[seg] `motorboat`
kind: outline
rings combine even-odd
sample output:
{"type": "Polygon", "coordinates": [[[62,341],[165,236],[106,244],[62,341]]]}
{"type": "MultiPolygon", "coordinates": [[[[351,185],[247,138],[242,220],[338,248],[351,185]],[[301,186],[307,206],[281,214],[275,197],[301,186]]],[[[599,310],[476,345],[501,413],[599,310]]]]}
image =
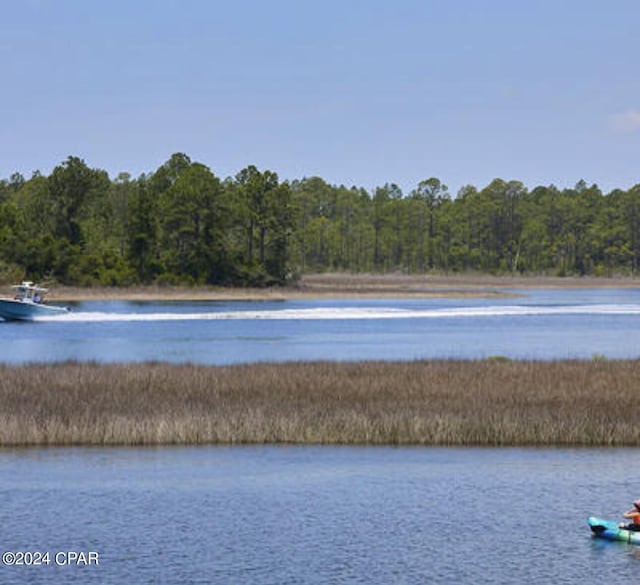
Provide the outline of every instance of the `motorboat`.
{"type": "Polygon", "coordinates": [[[46,316],[53,316],[66,314],[69,310],[67,307],[53,306],[45,303],[44,297],[49,291],[45,288],[39,286],[30,281],[23,281],[21,284],[12,286],[15,292],[14,298],[0,298],[0,317],[5,320],[32,320],[37,317],[46,316]]]}

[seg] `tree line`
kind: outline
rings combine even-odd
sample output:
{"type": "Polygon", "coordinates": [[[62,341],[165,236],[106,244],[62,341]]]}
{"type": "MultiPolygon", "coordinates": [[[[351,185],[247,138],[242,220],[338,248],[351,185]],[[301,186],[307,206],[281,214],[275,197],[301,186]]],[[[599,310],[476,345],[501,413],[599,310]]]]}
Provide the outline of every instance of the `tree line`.
{"type": "Polygon", "coordinates": [[[521,182],[496,179],[482,189],[468,184],[453,197],[438,178],[427,178],[406,194],[392,182],[371,190],[332,185],[317,177],[282,182],[275,172],[250,166],[222,181],[204,164],[192,161],[186,154],[176,153],[152,173],[135,178],[123,172],[112,180],[104,170],[89,167],[82,159],[71,155],[47,176],[35,171],[29,180],[17,173],[0,182],[0,279],[28,278],[80,285],[185,284],[256,285],[283,284],[306,272],[322,271],[440,273],[473,271],[496,274],[609,275],[635,275],[640,267],[640,185],[603,194],[599,188],[581,181],[573,188],[561,190],[552,185],[527,189],[521,182]]]}

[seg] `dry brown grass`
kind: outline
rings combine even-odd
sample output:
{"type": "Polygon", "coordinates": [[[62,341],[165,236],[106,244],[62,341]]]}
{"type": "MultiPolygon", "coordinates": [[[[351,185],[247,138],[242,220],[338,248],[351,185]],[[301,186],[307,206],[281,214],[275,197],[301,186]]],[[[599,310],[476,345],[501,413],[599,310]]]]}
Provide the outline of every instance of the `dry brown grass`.
{"type": "Polygon", "coordinates": [[[262,364],[224,367],[162,364],[104,365],[85,363],[42,365],[0,366],[0,445],[129,445],[239,443],[413,444],[426,445],[577,445],[584,446],[640,445],[640,410],[637,403],[640,386],[640,361],[499,362],[490,361],[450,361],[262,364]]]}
{"type": "MultiPolygon", "coordinates": [[[[167,286],[93,287],[84,288],[51,286],[50,300],[61,302],[84,300],[111,300],[120,299],[144,301],[167,300],[276,300],[298,298],[360,298],[364,297],[383,298],[425,298],[444,297],[453,298],[515,296],[504,291],[512,289],[549,288],[615,287],[622,288],[639,286],[639,280],[625,277],[611,278],[581,277],[495,276],[480,274],[440,275],[369,274],[326,273],[326,274],[305,274],[297,285],[284,287],[254,288],[202,286],[167,286]]],[[[7,285],[2,292],[5,296],[12,294],[7,285]]]]}

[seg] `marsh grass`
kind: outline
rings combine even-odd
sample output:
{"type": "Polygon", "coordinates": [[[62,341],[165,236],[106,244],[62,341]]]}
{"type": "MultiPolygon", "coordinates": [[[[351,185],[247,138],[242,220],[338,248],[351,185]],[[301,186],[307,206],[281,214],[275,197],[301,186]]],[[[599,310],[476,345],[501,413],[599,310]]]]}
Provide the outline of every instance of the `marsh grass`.
{"type": "Polygon", "coordinates": [[[91,363],[0,366],[0,445],[129,445],[275,443],[460,445],[498,446],[517,445],[599,446],[640,445],[640,362],[628,360],[559,361],[555,362],[487,360],[473,361],[363,362],[353,363],[321,362],[227,366],[170,365],[158,363],[102,365],[91,363]]]}

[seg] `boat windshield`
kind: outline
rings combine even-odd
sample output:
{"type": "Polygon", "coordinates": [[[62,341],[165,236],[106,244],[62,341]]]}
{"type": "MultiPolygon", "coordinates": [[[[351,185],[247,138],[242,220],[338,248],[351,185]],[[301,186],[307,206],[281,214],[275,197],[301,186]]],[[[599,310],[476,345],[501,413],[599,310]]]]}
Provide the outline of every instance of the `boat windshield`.
{"type": "Polygon", "coordinates": [[[28,301],[38,303],[43,302],[44,296],[48,291],[48,289],[40,287],[29,281],[25,281],[18,285],[14,285],[12,288],[16,291],[15,296],[15,300],[28,301]]]}

